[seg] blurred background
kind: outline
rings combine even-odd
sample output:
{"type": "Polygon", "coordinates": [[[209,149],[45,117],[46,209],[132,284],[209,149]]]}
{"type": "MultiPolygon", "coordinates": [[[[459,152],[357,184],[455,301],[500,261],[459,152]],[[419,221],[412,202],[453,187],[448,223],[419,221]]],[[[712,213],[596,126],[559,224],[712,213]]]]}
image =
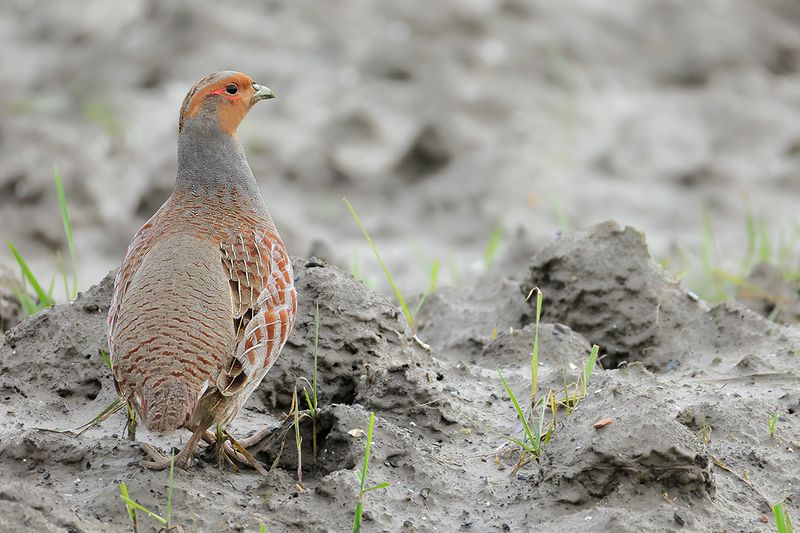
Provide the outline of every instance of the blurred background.
{"type": "Polygon", "coordinates": [[[438,284],[460,284],[490,272],[514,275],[524,269],[526,257],[555,236],[610,218],[645,231],[654,256],[698,291],[707,291],[715,270],[742,277],[762,258],[796,273],[800,191],[800,3],[795,0],[579,0],[568,2],[521,0],[477,0],[378,2],[364,0],[215,2],[109,1],[5,0],[0,5],[0,238],[0,262],[19,271],[5,243],[11,241],[37,276],[48,283],[57,268],[56,251],[68,254],[54,184],[54,164],[60,169],[74,227],[80,289],[88,288],[120,263],[132,235],[170,194],[176,171],[176,127],[180,100],[196,81],[214,70],[237,69],[274,89],[279,98],[257,107],[240,127],[240,137],[267,203],[292,255],[320,257],[347,269],[384,292],[387,281],[341,198],[349,197],[405,294],[424,292],[438,264],[438,284]]]}

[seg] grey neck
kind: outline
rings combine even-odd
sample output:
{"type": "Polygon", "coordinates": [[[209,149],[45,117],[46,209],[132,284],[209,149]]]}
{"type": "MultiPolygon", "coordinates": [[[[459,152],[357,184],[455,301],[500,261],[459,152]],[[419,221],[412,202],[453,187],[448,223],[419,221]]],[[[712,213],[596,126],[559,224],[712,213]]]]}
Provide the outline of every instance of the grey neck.
{"type": "Polygon", "coordinates": [[[178,135],[178,169],[176,183],[176,191],[187,191],[196,195],[211,194],[216,195],[223,191],[242,193],[247,196],[260,197],[257,184],[247,161],[244,150],[236,137],[224,133],[217,127],[208,127],[202,123],[193,124],[194,120],[188,120],[178,135]]]}

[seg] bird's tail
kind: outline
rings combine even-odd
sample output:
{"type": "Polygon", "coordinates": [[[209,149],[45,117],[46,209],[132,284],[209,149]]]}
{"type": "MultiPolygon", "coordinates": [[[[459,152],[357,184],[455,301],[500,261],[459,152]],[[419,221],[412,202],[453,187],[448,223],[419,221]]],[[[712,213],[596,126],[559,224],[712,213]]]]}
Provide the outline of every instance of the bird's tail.
{"type": "Polygon", "coordinates": [[[157,386],[149,388],[144,396],[144,408],[140,414],[147,429],[160,433],[167,433],[184,426],[190,421],[198,398],[187,383],[177,378],[173,378],[164,381],[157,386]]]}

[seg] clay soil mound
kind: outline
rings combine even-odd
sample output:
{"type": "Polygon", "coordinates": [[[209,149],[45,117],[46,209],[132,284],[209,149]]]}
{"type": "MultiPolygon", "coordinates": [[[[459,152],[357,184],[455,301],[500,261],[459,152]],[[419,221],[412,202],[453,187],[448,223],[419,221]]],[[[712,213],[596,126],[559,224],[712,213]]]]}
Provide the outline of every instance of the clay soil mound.
{"type": "MultiPolygon", "coordinates": [[[[358,486],[354,473],[361,465],[370,410],[377,415],[368,484],[391,484],[366,496],[364,531],[774,531],[770,505],[784,498],[792,516],[798,517],[800,480],[800,329],[777,325],[733,302],[711,307],[685,291],[651,259],[641,232],[608,223],[554,241],[533,256],[525,280],[485,279],[475,286],[441,290],[427,299],[418,318],[418,341],[408,337],[402,312],[340,269],[316,260],[295,259],[296,280],[301,298],[298,322],[282,356],[230,430],[241,438],[263,428],[279,428],[290,407],[294,385],[312,377],[315,313],[319,305],[319,413],[316,426],[317,460],[313,462],[311,422],[302,422],[303,490],[297,490],[295,437],[291,431],[282,450],[278,437],[251,450],[265,465],[275,465],[266,478],[251,470],[218,469],[211,449],[199,454],[191,470],[175,472],[172,519],[189,531],[257,531],[261,522],[271,531],[345,531],[351,528],[358,486]],[[497,373],[499,368],[519,398],[527,399],[534,328],[532,301],[525,301],[534,286],[544,292],[540,345],[539,389],[541,396],[576,381],[593,344],[599,344],[603,369],[595,368],[584,399],[569,414],[560,406],[554,432],[539,460],[519,461],[519,450],[500,435],[523,436],[519,421],[497,373]],[[774,436],[767,430],[770,415],[778,415],[774,436]]],[[[79,426],[96,416],[116,395],[110,373],[99,352],[106,350],[105,323],[113,280],[111,274],[71,304],[56,306],[24,320],[4,336],[0,355],[0,531],[87,532],[132,530],[118,488],[124,480],[133,499],[159,513],[166,513],[167,473],[141,469],[142,451],[126,436],[124,411],[79,436],[49,430],[79,426]]],[[[140,513],[144,532],[159,526],[140,513]]],[[[189,435],[172,435],[174,445],[189,435]]]]}

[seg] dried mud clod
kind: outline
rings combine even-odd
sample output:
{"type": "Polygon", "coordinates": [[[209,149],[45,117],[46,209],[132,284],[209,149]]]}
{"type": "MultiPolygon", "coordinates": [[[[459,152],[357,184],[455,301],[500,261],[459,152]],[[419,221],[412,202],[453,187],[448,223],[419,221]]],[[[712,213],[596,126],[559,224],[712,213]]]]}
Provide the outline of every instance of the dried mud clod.
{"type": "Polygon", "coordinates": [[[653,491],[668,492],[671,496],[704,497],[715,495],[715,483],[709,458],[695,434],[675,420],[665,405],[651,396],[649,389],[657,386],[656,380],[642,369],[633,367],[623,370],[607,372],[599,390],[588,398],[559,428],[557,438],[545,451],[541,465],[543,484],[550,486],[558,499],[576,505],[599,499],[623,499],[643,486],[653,491]],[[596,424],[603,419],[605,424],[596,424]]]}
{"type": "MultiPolygon", "coordinates": [[[[420,426],[438,423],[449,418],[445,412],[448,408],[447,396],[441,392],[444,387],[438,365],[427,352],[405,334],[405,320],[400,311],[386,299],[370,290],[341,269],[318,260],[296,260],[294,264],[296,284],[300,298],[297,322],[284,350],[270,372],[270,387],[260,387],[256,393],[266,407],[289,408],[295,384],[311,393],[308,381],[312,381],[316,307],[319,303],[318,374],[318,396],[320,405],[355,403],[414,419],[420,426]]],[[[300,406],[306,407],[304,399],[300,406]]]]}
{"type": "MultiPolygon", "coordinates": [[[[622,228],[614,222],[606,222],[555,241],[533,256],[529,277],[521,287],[526,296],[536,286],[545,294],[544,320],[560,322],[568,325],[594,343],[599,344],[608,355],[611,368],[622,360],[647,360],[649,351],[659,342],[660,322],[664,320],[661,310],[663,300],[679,296],[677,282],[670,280],[662,268],[653,261],[646,246],[644,234],[630,227],[622,228]]],[[[531,298],[531,305],[535,307],[535,298],[531,298]]]]}
{"type": "MultiPolygon", "coordinates": [[[[622,228],[614,222],[606,222],[557,240],[541,250],[533,257],[529,277],[522,283],[522,292],[528,295],[535,286],[544,292],[543,321],[564,323],[601,348],[604,366],[611,369],[623,362],[642,362],[651,370],[667,373],[717,374],[734,367],[743,359],[757,356],[769,362],[777,352],[784,360],[779,363],[767,362],[762,366],[774,369],[791,363],[793,352],[787,349],[787,341],[800,343],[799,331],[778,325],[732,301],[710,306],[685,290],[652,259],[642,233],[631,227],[622,228]]],[[[531,298],[530,306],[535,306],[535,299],[531,298]]]]}
{"type": "Polygon", "coordinates": [[[519,329],[531,321],[531,312],[520,293],[519,282],[500,278],[493,278],[475,287],[443,287],[427,297],[417,317],[418,334],[429,343],[438,357],[454,360],[473,359],[478,356],[495,335],[514,329],[519,329]]]}
{"type": "Polygon", "coordinates": [[[107,401],[115,396],[109,369],[104,363],[100,351],[107,351],[106,334],[106,318],[114,276],[113,271],[105,277],[102,282],[79,295],[75,302],[46,309],[23,321],[0,338],[0,395],[5,394],[8,398],[21,397],[42,424],[52,421],[62,427],[63,420],[57,419],[71,406],[84,405],[100,397],[107,401]]]}

